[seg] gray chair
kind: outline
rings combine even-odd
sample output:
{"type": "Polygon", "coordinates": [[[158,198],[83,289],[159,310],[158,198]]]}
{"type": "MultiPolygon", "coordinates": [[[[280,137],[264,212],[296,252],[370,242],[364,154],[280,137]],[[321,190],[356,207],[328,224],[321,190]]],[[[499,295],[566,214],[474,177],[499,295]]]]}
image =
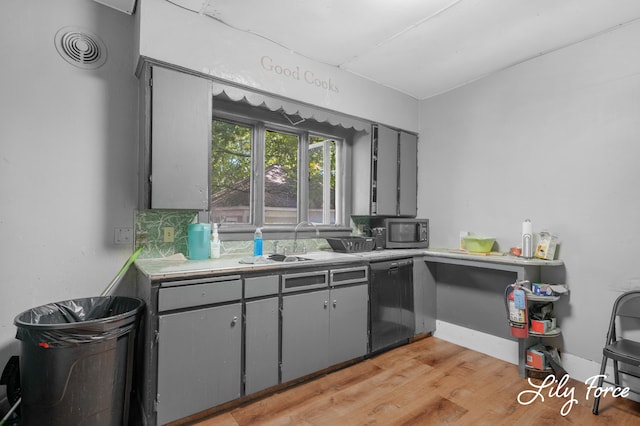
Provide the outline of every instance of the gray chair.
{"type": "MultiPolygon", "coordinates": [[[[605,345],[598,384],[599,388],[605,383],[619,387],[623,387],[619,375],[624,374],[640,379],[640,358],[640,338],[638,334],[640,330],[640,290],[626,292],[617,298],[613,306],[610,322],[605,345]],[[613,381],[603,379],[609,358],[613,363],[613,381]],[[635,338],[625,337],[632,331],[636,332],[635,338]],[[619,363],[627,365],[623,369],[619,369],[619,363]]],[[[599,396],[594,398],[593,414],[597,415],[600,400],[599,396]]],[[[640,395],[640,390],[629,389],[634,393],[640,395]]],[[[626,386],[630,386],[627,382],[626,386]]]]}

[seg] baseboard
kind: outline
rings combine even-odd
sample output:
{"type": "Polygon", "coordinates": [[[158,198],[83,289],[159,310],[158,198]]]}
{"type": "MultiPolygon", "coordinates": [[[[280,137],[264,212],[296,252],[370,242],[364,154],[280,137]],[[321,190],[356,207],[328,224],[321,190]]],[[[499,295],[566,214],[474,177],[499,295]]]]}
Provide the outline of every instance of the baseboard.
{"type": "MultiPolygon", "coordinates": [[[[517,365],[518,361],[518,343],[514,341],[438,320],[436,322],[436,330],[433,335],[439,338],[502,360],[517,365]]],[[[584,359],[569,353],[562,353],[562,363],[563,367],[572,378],[582,382],[595,375],[599,374],[600,366],[599,362],[584,359]]]]}
{"type": "Polygon", "coordinates": [[[517,365],[518,361],[518,346],[517,342],[495,336],[475,330],[438,320],[436,322],[436,330],[433,334],[434,336],[447,341],[517,365]]]}

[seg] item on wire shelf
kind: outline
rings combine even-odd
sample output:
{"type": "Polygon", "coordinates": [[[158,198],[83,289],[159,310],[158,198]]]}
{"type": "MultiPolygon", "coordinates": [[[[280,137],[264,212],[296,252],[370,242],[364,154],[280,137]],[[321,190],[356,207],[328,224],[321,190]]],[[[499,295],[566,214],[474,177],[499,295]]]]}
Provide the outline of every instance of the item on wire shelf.
{"type": "Polygon", "coordinates": [[[539,235],[538,243],[536,248],[535,257],[540,259],[549,260],[553,260],[555,257],[557,245],[557,237],[553,235],[546,231],[542,231],[539,235]]]}

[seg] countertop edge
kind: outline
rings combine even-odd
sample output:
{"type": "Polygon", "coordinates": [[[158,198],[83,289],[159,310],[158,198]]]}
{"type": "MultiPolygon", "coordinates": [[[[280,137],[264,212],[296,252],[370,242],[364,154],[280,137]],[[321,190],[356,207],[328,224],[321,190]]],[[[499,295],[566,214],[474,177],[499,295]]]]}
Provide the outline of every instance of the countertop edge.
{"type": "Polygon", "coordinates": [[[425,257],[425,260],[437,262],[440,258],[445,263],[454,263],[458,261],[485,264],[508,265],[512,267],[535,267],[558,266],[564,265],[563,260],[522,259],[509,255],[480,255],[469,253],[461,253],[457,250],[435,248],[431,249],[392,249],[355,253],[325,252],[316,252],[305,255],[314,258],[310,261],[286,263],[278,262],[254,264],[244,264],[239,262],[239,258],[232,258],[197,260],[172,260],[159,258],[151,259],[137,259],[135,264],[138,271],[153,281],[161,280],[191,278],[208,276],[262,272],[273,272],[310,267],[318,267],[361,262],[372,262],[395,258],[408,257],[425,257]]]}
{"type": "Polygon", "coordinates": [[[563,266],[564,262],[561,260],[547,260],[534,258],[528,259],[505,254],[503,255],[487,255],[468,253],[461,253],[452,249],[427,249],[423,251],[425,256],[438,257],[473,261],[480,262],[505,264],[517,266],[563,266]]]}

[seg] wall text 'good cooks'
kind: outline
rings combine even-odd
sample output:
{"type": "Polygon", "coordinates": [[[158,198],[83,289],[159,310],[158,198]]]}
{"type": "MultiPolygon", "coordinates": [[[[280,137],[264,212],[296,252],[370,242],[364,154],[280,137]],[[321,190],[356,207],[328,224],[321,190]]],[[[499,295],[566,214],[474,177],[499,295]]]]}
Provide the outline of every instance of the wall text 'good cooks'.
{"type": "Polygon", "coordinates": [[[267,56],[263,56],[261,59],[261,66],[266,70],[285,77],[300,81],[303,81],[310,85],[339,94],[339,88],[334,83],[331,78],[319,78],[314,72],[310,70],[301,69],[300,66],[285,66],[275,63],[271,57],[267,56]]]}

